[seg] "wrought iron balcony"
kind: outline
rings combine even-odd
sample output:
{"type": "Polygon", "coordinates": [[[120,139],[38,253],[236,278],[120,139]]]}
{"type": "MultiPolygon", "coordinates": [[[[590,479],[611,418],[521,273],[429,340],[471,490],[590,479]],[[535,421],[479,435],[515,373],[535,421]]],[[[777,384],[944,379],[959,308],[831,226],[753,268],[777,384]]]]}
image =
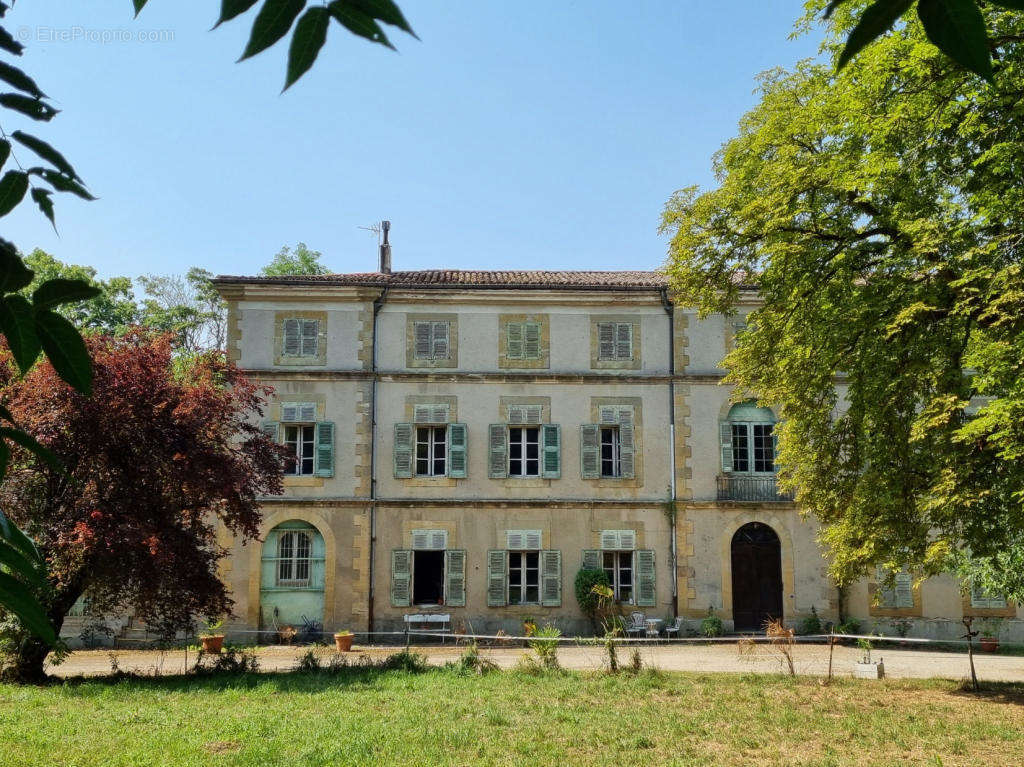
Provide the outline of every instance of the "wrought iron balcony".
{"type": "Polygon", "coordinates": [[[757,476],[733,474],[717,476],[717,501],[765,502],[792,502],[794,498],[793,492],[783,492],[779,490],[776,476],[757,476]]]}

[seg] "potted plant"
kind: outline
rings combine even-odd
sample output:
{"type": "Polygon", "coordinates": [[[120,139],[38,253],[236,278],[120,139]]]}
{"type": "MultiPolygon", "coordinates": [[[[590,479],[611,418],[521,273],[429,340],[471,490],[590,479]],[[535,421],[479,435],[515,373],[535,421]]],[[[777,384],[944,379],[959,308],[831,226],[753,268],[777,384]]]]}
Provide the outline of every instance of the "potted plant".
{"type": "Polygon", "coordinates": [[[999,648],[999,641],[998,636],[1000,620],[997,618],[989,618],[981,622],[980,631],[980,644],[982,651],[991,653],[998,652],[999,648]]]}
{"type": "Polygon", "coordinates": [[[865,638],[857,639],[857,645],[862,651],[862,656],[860,660],[855,662],[854,669],[854,678],[884,679],[884,663],[882,659],[876,662],[872,662],[871,655],[872,645],[871,640],[865,638]]]}
{"type": "Polygon", "coordinates": [[[222,618],[216,620],[208,619],[205,623],[203,631],[199,635],[203,651],[207,653],[218,654],[222,651],[225,635],[219,632],[224,622],[222,618]]]}
{"type": "Polygon", "coordinates": [[[346,652],[351,651],[354,637],[353,632],[348,630],[345,630],[334,633],[334,638],[337,652],[346,652]]]}

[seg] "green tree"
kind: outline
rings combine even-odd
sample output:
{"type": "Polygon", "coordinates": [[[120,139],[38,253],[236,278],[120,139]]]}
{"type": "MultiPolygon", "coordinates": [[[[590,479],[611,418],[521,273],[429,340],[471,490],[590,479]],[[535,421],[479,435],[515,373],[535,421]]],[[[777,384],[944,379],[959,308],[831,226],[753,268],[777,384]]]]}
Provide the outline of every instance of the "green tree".
{"type": "Polygon", "coordinates": [[[226,319],[225,314],[225,303],[211,286],[212,273],[194,266],[184,275],[151,275],[140,277],[140,282],[147,293],[140,308],[140,323],[149,327],[172,333],[174,337],[176,350],[180,352],[192,353],[205,350],[225,348],[226,319]]]}
{"type": "Polygon", "coordinates": [[[269,276],[310,275],[326,274],[331,271],[320,262],[322,255],[319,251],[309,250],[305,243],[299,242],[293,250],[287,246],[282,247],[271,262],[261,270],[261,275],[269,276]]]}
{"type": "Polygon", "coordinates": [[[697,305],[701,313],[732,311],[742,286],[756,282],[763,300],[726,362],[739,397],[751,394],[780,408],[780,479],[822,523],[833,575],[845,584],[873,565],[919,567],[928,575],[972,562],[989,582],[1019,599],[1024,596],[1020,564],[1024,531],[1024,231],[1024,15],[987,9],[1001,74],[991,86],[952,63],[930,44],[921,26],[911,22],[869,47],[838,74],[834,67],[849,29],[838,24],[825,45],[832,64],[801,63],[793,72],[776,70],[762,77],[760,103],[742,118],[739,134],[716,155],[717,189],[682,189],[668,202],[661,227],[671,236],[668,271],[680,301],[697,305]]]}
{"type": "Polygon", "coordinates": [[[121,334],[126,328],[139,322],[139,314],[130,278],[121,276],[105,280],[97,280],[95,268],[65,263],[42,250],[37,248],[24,258],[25,263],[34,273],[33,281],[22,293],[28,295],[45,281],[57,278],[82,281],[98,289],[99,293],[93,298],[83,302],[60,306],[55,310],[79,328],[121,334]]]}

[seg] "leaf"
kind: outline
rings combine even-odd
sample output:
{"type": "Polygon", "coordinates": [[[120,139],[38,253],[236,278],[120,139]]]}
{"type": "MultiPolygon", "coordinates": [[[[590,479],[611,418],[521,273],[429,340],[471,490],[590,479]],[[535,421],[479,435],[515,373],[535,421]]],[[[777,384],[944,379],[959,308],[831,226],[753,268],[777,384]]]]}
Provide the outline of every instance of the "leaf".
{"type": "Polygon", "coordinates": [[[51,645],[56,645],[56,634],[42,606],[32,593],[28,586],[7,573],[0,571],[0,605],[18,617],[26,629],[51,645]]]}
{"type": "Polygon", "coordinates": [[[49,122],[59,111],[42,101],[19,94],[11,93],[0,94],[0,105],[14,110],[26,115],[35,120],[49,122]]]}
{"type": "Polygon", "coordinates": [[[24,171],[7,171],[0,181],[0,217],[7,215],[20,203],[28,189],[28,175],[24,171]]]}
{"type": "Polygon", "coordinates": [[[214,28],[225,22],[233,19],[250,9],[259,0],[222,0],[220,16],[214,28]]]}
{"type": "Polygon", "coordinates": [[[296,18],[305,6],[305,0],[266,0],[254,22],[248,43],[239,61],[252,57],[279,41],[291,28],[296,18]]]}
{"type": "Polygon", "coordinates": [[[48,143],[29,134],[16,130],[11,135],[14,139],[54,165],[59,171],[73,179],[82,180],[63,155],[48,143]]]}
{"type": "Polygon", "coordinates": [[[32,78],[19,69],[4,62],[0,62],[0,79],[20,90],[24,91],[37,98],[45,98],[45,94],[41,91],[32,78]]]}
{"type": "Polygon", "coordinates": [[[6,140],[0,140],[0,169],[5,164],[10,154],[11,148],[10,143],[6,140]]]}
{"type": "Polygon", "coordinates": [[[38,358],[41,348],[36,332],[34,311],[29,301],[23,296],[15,294],[0,298],[0,326],[21,373],[25,375],[38,358]]]}
{"type": "Polygon", "coordinates": [[[45,353],[60,377],[80,393],[86,395],[91,394],[92,376],[91,360],[84,342],[75,327],[65,318],[49,310],[36,313],[36,332],[45,353]]]}
{"type": "Polygon", "coordinates": [[[31,197],[36,203],[42,213],[49,219],[56,231],[54,208],[54,204],[51,198],[53,192],[40,188],[33,188],[31,192],[31,197]]]}
{"type": "Polygon", "coordinates": [[[24,49],[23,45],[15,40],[6,29],[0,27],[0,48],[1,48],[15,55],[20,55],[24,49]]]}
{"type": "Polygon", "coordinates": [[[308,10],[298,22],[291,41],[285,91],[306,73],[315,62],[326,40],[330,19],[330,15],[325,7],[319,6],[308,10]]]}
{"type": "Polygon", "coordinates": [[[395,50],[383,31],[374,19],[361,11],[354,9],[342,0],[335,0],[328,7],[335,19],[352,33],[395,50]]]}
{"type": "Polygon", "coordinates": [[[826,8],[822,18],[829,19],[834,11],[844,2],[847,0],[831,0],[831,1],[826,8]]]}
{"type": "Polygon", "coordinates": [[[986,27],[982,13],[973,0],[920,0],[918,4],[918,14],[929,40],[960,65],[991,82],[993,77],[986,27]]]}
{"type": "Polygon", "coordinates": [[[848,36],[846,44],[839,58],[836,69],[842,69],[860,50],[880,36],[886,33],[909,8],[915,0],[878,0],[866,9],[857,24],[848,36]]]}
{"type": "MultiPolygon", "coordinates": [[[[418,36],[414,32],[397,5],[391,0],[342,0],[352,7],[364,13],[385,23],[399,28],[411,35],[418,40],[418,36]]],[[[835,0],[841,3],[842,0],[835,0]]]]}
{"type": "Polygon", "coordinates": [[[0,565],[7,567],[10,571],[19,576],[32,588],[40,589],[46,586],[46,573],[40,569],[39,564],[30,560],[16,548],[4,540],[0,538],[0,565]]]}
{"type": "Polygon", "coordinates": [[[135,16],[137,17],[149,0],[133,0],[133,3],[135,11],[135,16]]]}
{"type": "Polygon", "coordinates": [[[46,448],[26,432],[19,429],[15,429],[7,427],[0,427],[0,436],[9,439],[29,451],[48,464],[57,471],[64,472],[64,467],[62,462],[53,452],[46,448]]]}
{"type": "Polygon", "coordinates": [[[100,289],[81,279],[54,278],[46,281],[33,292],[32,301],[36,310],[47,309],[63,304],[87,300],[101,294],[100,289]]]}
{"type": "Polygon", "coordinates": [[[34,276],[33,271],[27,268],[12,244],[0,238],[0,292],[12,292],[20,290],[30,284],[34,276]]]}
{"type": "Polygon", "coordinates": [[[39,168],[33,168],[28,172],[35,172],[54,187],[58,191],[72,193],[81,198],[90,201],[97,199],[92,195],[79,183],[59,173],[49,169],[39,168]]]}
{"type": "Polygon", "coordinates": [[[33,540],[27,535],[0,510],[0,536],[8,543],[16,548],[27,557],[43,565],[43,559],[38,550],[33,540]]]}
{"type": "Polygon", "coordinates": [[[11,455],[9,447],[4,442],[0,441],[0,483],[5,478],[11,455]]]}
{"type": "Polygon", "coordinates": [[[1024,0],[990,0],[990,2],[996,5],[1015,10],[1024,10],[1024,0]]]}

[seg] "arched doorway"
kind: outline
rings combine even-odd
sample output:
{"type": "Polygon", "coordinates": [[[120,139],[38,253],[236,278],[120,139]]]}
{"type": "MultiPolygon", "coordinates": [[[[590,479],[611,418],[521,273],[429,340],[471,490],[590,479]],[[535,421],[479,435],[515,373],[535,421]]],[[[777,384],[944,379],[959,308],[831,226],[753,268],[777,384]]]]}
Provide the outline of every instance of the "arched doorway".
{"type": "Polygon", "coordinates": [[[292,520],[274,527],[264,540],[261,561],[260,604],[261,628],[276,631],[285,626],[292,626],[299,632],[322,629],[324,614],[325,554],[324,539],[317,529],[304,521],[292,520]]]}
{"type": "Polygon", "coordinates": [[[742,526],[733,536],[731,544],[732,594],[735,631],[760,630],[767,620],[783,618],[783,595],[781,561],[781,544],[778,536],[772,528],[760,522],[752,522],[742,526]]]}

